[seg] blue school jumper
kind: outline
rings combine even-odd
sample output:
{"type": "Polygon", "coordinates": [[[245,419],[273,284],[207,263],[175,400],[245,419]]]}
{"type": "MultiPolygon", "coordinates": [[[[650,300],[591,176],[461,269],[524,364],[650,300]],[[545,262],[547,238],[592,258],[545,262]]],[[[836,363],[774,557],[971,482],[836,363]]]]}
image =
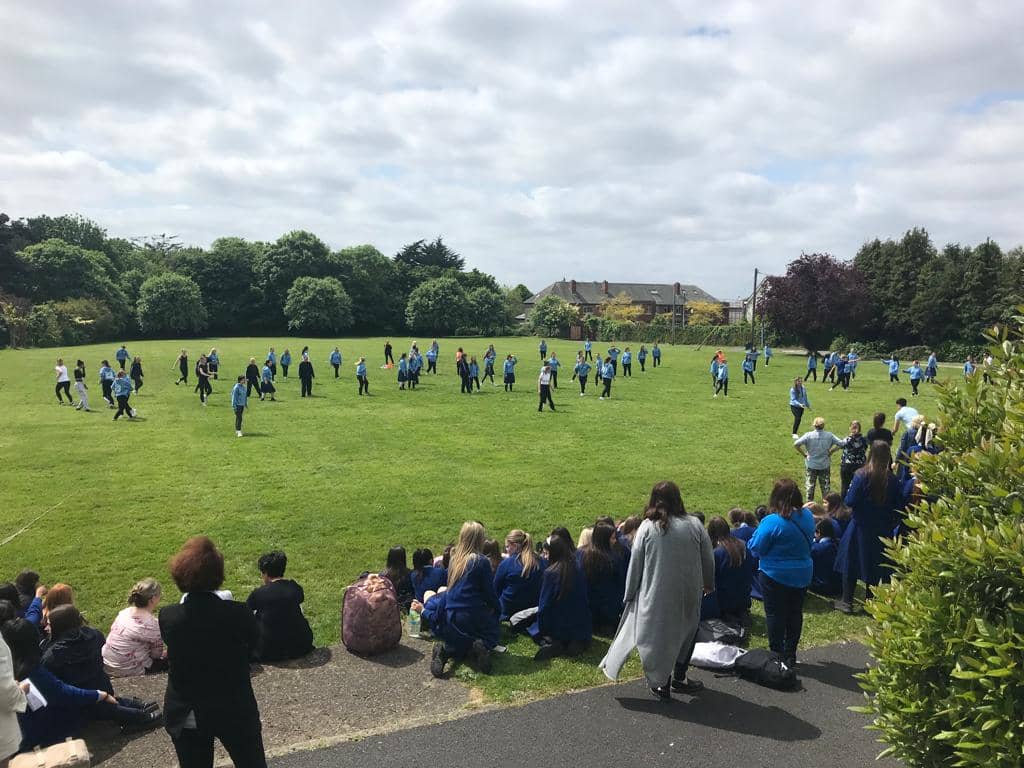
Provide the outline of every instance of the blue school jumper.
{"type": "Polygon", "coordinates": [[[422,603],[426,592],[429,591],[436,591],[447,583],[447,569],[431,566],[427,566],[423,568],[422,573],[418,575],[416,571],[411,571],[410,578],[413,592],[416,600],[422,603]]]}
{"type": "Polygon", "coordinates": [[[652,349],[652,356],[657,359],[660,359],[661,355],[661,350],[656,344],[652,349]]]}
{"type": "Polygon", "coordinates": [[[367,371],[367,367],[365,362],[359,362],[356,367],[356,375],[361,378],[366,377],[367,371]]]}
{"type": "MultiPolygon", "coordinates": [[[[597,626],[618,625],[622,613],[626,575],[626,561],[612,553],[612,566],[610,570],[591,579],[587,579],[587,598],[593,624],[597,626]]],[[[583,550],[577,549],[576,556],[579,573],[586,575],[582,565],[583,559],[583,550]]]]}
{"type": "Polygon", "coordinates": [[[342,361],[342,357],[339,351],[333,351],[330,355],[329,362],[333,365],[340,365],[342,361]]]}
{"type": "Polygon", "coordinates": [[[560,601],[558,596],[561,585],[559,575],[549,567],[544,573],[538,607],[537,622],[529,628],[529,633],[536,638],[547,637],[562,643],[589,643],[592,638],[592,619],[588,602],[587,583],[581,568],[573,562],[574,576],[572,586],[560,601]]]}
{"type": "Polygon", "coordinates": [[[538,565],[526,577],[522,576],[522,563],[519,554],[506,558],[499,564],[494,577],[493,587],[500,601],[500,620],[507,620],[515,613],[538,605],[543,574],[548,563],[540,557],[538,565]]]}
{"type": "Polygon", "coordinates": [[[820,539],[811,546],[811,555],[813,563],[813,575],[810,589],[818,594],[834,597],[842,593],[841,576],[835,569],[835,562],[838,551],[838,543],[836,539],[830,537],[820,539]]]}
{"type": "Polygon", "coordinates": [[[462,577],[444,593],[446,597],[443,637],[446,651],[453,657],[460,658],[466,654],[475,640],[482,640],[488,648],[493,649],[499,642],[499,618],[500,604],[494,591],[493,578],[490,561],[482,554],[472,556],[462,577]]]}

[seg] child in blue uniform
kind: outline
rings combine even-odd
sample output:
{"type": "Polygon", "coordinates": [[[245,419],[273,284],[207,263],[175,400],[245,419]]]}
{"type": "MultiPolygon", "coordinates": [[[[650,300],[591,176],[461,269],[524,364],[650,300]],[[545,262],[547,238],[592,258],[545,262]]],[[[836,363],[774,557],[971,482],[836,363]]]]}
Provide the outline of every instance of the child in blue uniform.
{"type": "Polygon", "coordinates": [[[549,360],[547,360],[547,364],[550,368],[551,376],[551,385],[553,389],[558,389],[558,374],[561,364],[560,360],[558,360],[556,353],[552,352],[549,360]]]}
{"type": "Polygon", "coordinates": [[[615,527],[605,522],[597,522],[593,527],[590,543],[578,549],[576,555],[587,585],[588,602],[594,631],[604,634],[613,634],[618,626],[623,607],[627,564],[627,560],[613,549],[615,527]]]}
{"type": "Polygon", "coordinates": [[[342,360],[342,356],[338,347],[335,347],[331,353],[329,359],[330,364],[334,367],[335,379],[339,378],[339,371],[342,360]]]}
{"type": "Polygon", "coordinates": [[[899,383],[899,379],[898,375],[900,371],[900,364],[894,353],[889,359],[882,359],[883,364],[887,365],[889,376],[889,380],[890,384],[899,383]]]}
{"type": "Polygon", "coordinates": [[[623,375],[631,377],[632,353],[628,345],[622,353],[622,361],[623,375]]]}
{"type": "Polygon", "coordinates": [[[563,537],[555,535],[548,539],[549,564],[543,575],[538,607],[537,621],[528,631],[541,645],[534,658],[538,661],[547,660],[561,655],[576,656],[584,652],[590,645],[592,638],[592,619],[588,602],[586,579],[568,542],[563,537]]]}
{"type": "Polygon", "coordinates": [[[540,359],[542,362],[546,360],[548,347],[547,346],[546,340],[542,339],[539,345],[539,351],[540,359]]]}
{"type": "Polygon", "coordinates": [[[115,378],[115,374],[108,361],[104,359],[98,373],[102,392],[102,397],[111,409],[115,408],[114,399],[112,393],[112,385],[115,378]]]}
{"type": "Polygon", "coordinates": [[[505,549],[508,556],[502,560],[495,572],[493,586],[500,603],[500,620],[505,621],[518,612],[538,606],[543,572],[548,563],[535,552],[532,537],[522,530],[515,529],[510,531],[505,540],[505,549]]]}
{"type": "Polygon", "coordinates": [[[924,374],[922,369],[919,364],[919,361],[914,360],[910,368],[906,369],[903,371],[909,375],[912,388],[913,397],[919,394],[918,389],[924,374]]]}
{"type": "Polygon", "coordinates": [[[578,377],[580,388],[580,397],[584,396],[588,376],[591,369],[591,365],[581,358],[577,362],[574,368],[574,376],[578,377]]]}
{"type": "Polygon", "coordinates": [[[615,375],[615,369],[612,358],[609,355],[601,367],[601,377],[604,387],[598,400],[603,400],[611,397],[611,391],[612,381],[615,375]]]}
{"type": "Polygon", "coordinates": [[[718,366],[716,387],[713,397],[717,397],[718,393],[724,391],[724,397],[728,397],[728,368],[727,361],[723,358],[718,366]]]}
{"type": "Polygon", "coordinates": [[[820,595],[830,597],[837,597],[842,593],[841,575],[835,571],[835,563],[839,544],[835,536],[834,520],[830,518],[823,518],[816,521],[815,534],[815,541],[811,548],[811,555],[813,563],[813,575],[810,590],[820,595]]]}
{"type": "Polygon", "coordinates": [[[132,391],[132,384],[125,372],[121,369],[117,374],[112,386],[112,392],[118,404],[118,409],[113,418],[115,422],[122,414],[126,414],[130,419],[135,419],[136,411],[129,406],[129,398],[132,391]]]}
{"type": "Polygon", "coordinates": [[[447,584],[447,570],[433,565],[433,555],[430,549],[423,548],[415,551],[413,555],[413,569],[410,574],[410,580],[416,601],[424,602],[426,592],[431,591],[436,592],[447,584]]]}
{"type": "Polygon", "coordinates": [[[358,393],[360,397],[364,394],[369,395],[368,387],[367,368],[365,360],[365,357],[360,357],[356,366],[356,374],[359,386],[358,393]]]}
{"type": "Polygon", "coordinates": [[[274,347],[270,347],[266,358],[267,364],[271,371],[272,379],[276,378],[277,368],[277,356],[274,347]]]}
{"type": "Polygon", "coordinates": [[[245,383],[246,379],[244,375],[237,377],[237,382],[233,387],[231,393],[231,402],[232,408],[235,414],[235,428],[237,437],[243,437],[242,428],[243,416],[247,406],[247,391],[245,383]]]}
{"type": "Polygon", "coordinates": [[[474,382],[477,390],[480,391],[479,366],[475,356],[471,356],[469,362],[469,376],[471,386],[474,382]]]}
{"type": "Polygon", "coordinates": [[[810,352],[807,359],[807,370],[802,380],[805,382],[812,377],[815,382],[817,381],[817,371],[818,359],[817,352],[810,352]]]}
{"type": "Polygon", "coordinates": [[[484,355],[484,370],[483,379],[485,380],[490,379],[492,386],[497,386],[494,377],[494,365],[496,358],[496,352],[492,343],[484,355]]]}
{"type": "Polygon", "coordinates": [[[712,358],[709,369],[711,374],[713,391],[716,389],[718,380],[718,372],[721,362],[717,352],[712,358]]]}
{"type": "Polygon", "coordinates": [[[618,361],[621,351],[617,346],[613,345],[607,350],[607,359],[610,359],[616,377],[618,372],[618,361]]]}
{"type": "Polygon", "coordinates": [[[403,352],[400,357],[398,363],[398,367],[397,378],[400,390],[405,390],[408,379],[408,354],[403,352]]]}
{"type": "Polygon", "coordinates": [[[273,371],[269,357],[262,368],[261,376],[260,401],[264,400],[268,394],[271,401],[275,401],[275,397],[276,389],[273,383],[273,371]]]}
{"type": "Polygon", "coordinates": [[[639,362],[641,369],[641,373],[645,372],[645,364],[648,354],[645,344],[641,344],[641,346],[637,354],[637,361],[639,362]]]}
{"type": "MultiPolygon", "coordinates": [[[[708,533],[714,550],[715,566],[715,591],[711,600],[705,599],[705,605],[713,605],[712,614],[717,608],[717,616],[729,623],[750,626],[751,590],[756,567],[754,558],[749,555],[745,542],[733,534],[728,523],[723,517],[717,516],[708,521],[708,533]]],[[[702,618],[713,618],[705,615],[702,606],[702,618]]]]}
{"type": "Polygon", "coordinates": [[[130,355],[125,345],[122,345],[115,353],[115,357],[119,364],[121,371],[125,370],[126,364],[130,356],[130,355]]]}
{"type": "Polygon", "coordinates": [[[291,354],[288,348],[286,347],[281,356],[280,361],[283,377],[288,379],[288,370],[292,362],[291,354]]]}
{"type": "Polygon", "coordinates": [[[435,339],[426,354],[427,364],[427,374],[432,373],[437,374],[436,364],[439,354],[439,347],[435,339]]]}
{"type": "Polygon", "coordinates": [[[515,373],[514,371],[517,360],[514,355],[509,354],[506,359],[503,366],[504,381],[505,391],[509,392],[513,391],[513,386],[515,382],[515,373]]]}
{"type": "Polygon", "coordinates": [[[929,383],[934,383],[937,376],[937,359],[934,352],[930,352],[926,365],[925,377],[925,381],[929,383]]]}
{"type": "Polygon", "coordinates": [[[746,384],[749,376],[750,383],[756,384],[754,373],[754,366],[753,362],[748,356],[744,360],[741,366],[744,374],[744,384],[746,384]]]}
{"type": "Polygon", "coordinates": [[[773,356],[773,351],[770,345],[765,345],[764,349],[765,367],[768,367],[773,356]]]}
{"type": "Polygon", "coordinates": [[[652,359],[652,366],[656,368],[660,365],[661,361],[662,353],[658,343],[656,341],[653,346],[651,351],[652,359]]]}

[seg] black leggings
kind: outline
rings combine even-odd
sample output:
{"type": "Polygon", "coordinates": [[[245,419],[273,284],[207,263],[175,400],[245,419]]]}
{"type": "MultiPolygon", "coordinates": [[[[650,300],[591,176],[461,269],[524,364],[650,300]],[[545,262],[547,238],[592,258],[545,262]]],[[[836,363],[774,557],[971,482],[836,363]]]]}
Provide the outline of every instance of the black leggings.
{"type": "Polygon", "coordinates": [[[212,386],[209,382],[209,377],[199,376],[197,387],[201,402],[205,402],[207,397],[212,393],[212,386]]]}
{"type": "Polygon", "coordinates": [[[58,382],[55,387],[55,393],[59,403],[63,402],[61,393],[67,396],[68,402],[73,404],[74,401],[70,392],[70,381],[65,381],[63,382],[58,382]]]}
{"type": "Polygon", "coordinates": [[[920,383],[920,379],[911,379],[910,381],[912,388],[912,394],[917,396],[918,392],[918,388],[920,383]]]}
{"type": "Polygon", "coordinates": [[[653,367],[659,367],[660,365],[660,357],[652,357],[653,363],[653,367]]]}
{"type": "Polygon", "coordinates": [[[143,385],[143,381],[142,377],[135,377],[131,380],[133,380],[135,392],[138,393],[141,389],[143,385]]]}
{"type": "Polygon", "coordinates": [[[312,396],[312,384],[313,382],[311,378],[304,378],[300,379],[301,385],[301,397],[312,396]]]}
{"type": "Polygon", "coordinates": [[[122,414],[126,415],[130,418],[133,418],[132,410],[129,405],[129,396],[117,396],[118,409],[113,420],[117,420],[122,414]]]}
{"type": "Polygon", "coordinates": [[[113,405],[114,399],[112,393],[112,380],[105,379],[101,381],[101,386],[103,399],[107,401],[111,405],[113,405]]]}
{"type": "Polygon", "coordinates": [[[235,426],[236,432],[240,432],[242,428],[243,415],[245,410],[245,406],[235,406],[235,426]]]}
{"type": "Polygon", "coordinates": [[[247,379],[247,397],[251,397],[254,389],[258,396],[260,393],[260,384],[258,380],[254,379],[247,379]]]}
{"type": "Polygon", "coordinates": [[[792,433],[795,434],[799,434],[799,429],[805,409],[800,406],[792,405],[790,406],[794,419],[792,433]]]}
{"type": "Polygon", "coordinates": [[[744,370],[744,384],[746,384],[748,375],[751,383],[756,383],[755,378],[753,372],[744,370]]]}
{"type": "Polygon", "coordinates": [[[585,353],[585,360],[593,360],[593,358],[591,350],[586,350],[585,353]]]}
{"type": "Polygon", "coordinates": [[[428,360],[428,364],[427,373],[432,373],[437,374],[436,365],[436,360],[428,360]]]}
{"type": "Polygon", "coordinates": [[[622,365],[623,371],[623,376],[631,376],[631,363],[625,363],[625,361],[622,365]]]}
{"type": "Polygon", "coordinates": [[[494,374],[493,367],[487,367],[482,378],[486,381],[489,377],[493,385],[495,383],[494,378],[494,374]]]}
{"type": "Polygon", "coordinates": [[[242,768],[267,768],[260,722],[257,715],[240,715],[224,722],[204,723],[193,729],[182,729],[172,740],[180,768],[210,768],[214,761],[214,740],[218,739],[230,756],[233,764],[242,768]]]}
{"type": "Polygon", "coordinates": [[[724,379],[717,380],[715,391],[716,396],[720,392],[724,390],[724,396],[728,396],[728,378],[724,379]]]}
{"type": "Polygon", "coordinates": [[[339,372],[340,364],[336,364],[332,363],[332,365],[334,369],[334,376],[335,378],[339,378],[339,372]]]}
{"type": "Polygon", "coordinates": [[[539,402],[538,411],[542,411],[545,403],[547,402],[551,410],[555,411],[555,406],[552,398],[550,385],[541,384],[539,387],[539,402]]]}
{"type": "Polygon", "coordinates": [[[890,383],[899,383],[899,379],[898,374],[890,373],[889,376],[890,383]]]}
{"type": "Polygon", "coordinates": [[[581,394],[585,393],[586,386],[587,380],[586,382],[586,377],[579,377],[579,381],[581,394]]]}
{"type": "Polygon", "coordinates": [[[180,373],[180,377],[176,383],[182,383],[180,382],[188,383],[188,371],[187,367],[180,367],[179,369],[180,373]]]}
{"type": "Polygon", "coordinates": [[[601,397],[610,397],[611,388],[612,382],[612,378],[603,378],[603,385],[604,387],[602,392],[601,397]]]}
{"type": "Polygon", "coordinates": [[[283,375],[287,379],[288,375],[289,364],[285,364],[283,363],[281,364],[283,375]]]}
{"type": "Polygon", "coordinates": [[[816,383],[817,379],[817,367],[813,368],[808,368],[808,369],[803,379],[806,382],[808,379],[813,377],[813,379],[816,383]]]}
{"type": "Polygon", "coordinates": [[[359,395],[361,395],[365,392],[367,394],[369,393],[368,386],[368,381],[367,377],[363,376],[359,376],[357,377],[359,384],[359,395]]]}
{"type": "Polygon", "coordinates": [[[645,358],[638,358],[638,361],[640,365],[642,373],[643,372],[645,371],[645,358]]]}

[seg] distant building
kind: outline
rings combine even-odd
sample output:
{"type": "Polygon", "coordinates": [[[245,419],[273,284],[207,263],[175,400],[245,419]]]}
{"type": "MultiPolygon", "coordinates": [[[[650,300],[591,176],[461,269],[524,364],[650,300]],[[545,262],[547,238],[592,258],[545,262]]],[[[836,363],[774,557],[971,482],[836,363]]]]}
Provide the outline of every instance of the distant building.
{"type": "Polygon", "coordinates": [[[633,305],[641,307],[643,311],[638,320],[648,322],[657,314],[671,314],[675,311],[676,321],[682,325],[686,323],[684,308],[687,302],[700,301],[722,304],[724,318],[728,306],[697,286],[680,284],[617,283],[606,281],[581,282],[574,280],[562,280],[549,285],[524,302],[527,314],[535,303],[547,295],[555,295],[577,307],[581,314],[599,314],[603,303],[622,294],[628,296],[633,305]]]}

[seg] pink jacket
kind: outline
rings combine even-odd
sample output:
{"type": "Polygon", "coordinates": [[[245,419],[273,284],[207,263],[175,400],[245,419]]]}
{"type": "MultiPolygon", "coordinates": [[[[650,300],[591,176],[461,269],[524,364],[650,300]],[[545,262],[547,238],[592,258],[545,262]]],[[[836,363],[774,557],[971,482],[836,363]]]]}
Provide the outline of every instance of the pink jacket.
{"type": "Polygon", "coordinates": [[[102,655],[106,672],[112,677],[126,677],[143,675],[152,664],[153,660],[162,657],[164,649],[157,617],[129,607],[122,610],[115,619],[102,649],[102,655]]]}

